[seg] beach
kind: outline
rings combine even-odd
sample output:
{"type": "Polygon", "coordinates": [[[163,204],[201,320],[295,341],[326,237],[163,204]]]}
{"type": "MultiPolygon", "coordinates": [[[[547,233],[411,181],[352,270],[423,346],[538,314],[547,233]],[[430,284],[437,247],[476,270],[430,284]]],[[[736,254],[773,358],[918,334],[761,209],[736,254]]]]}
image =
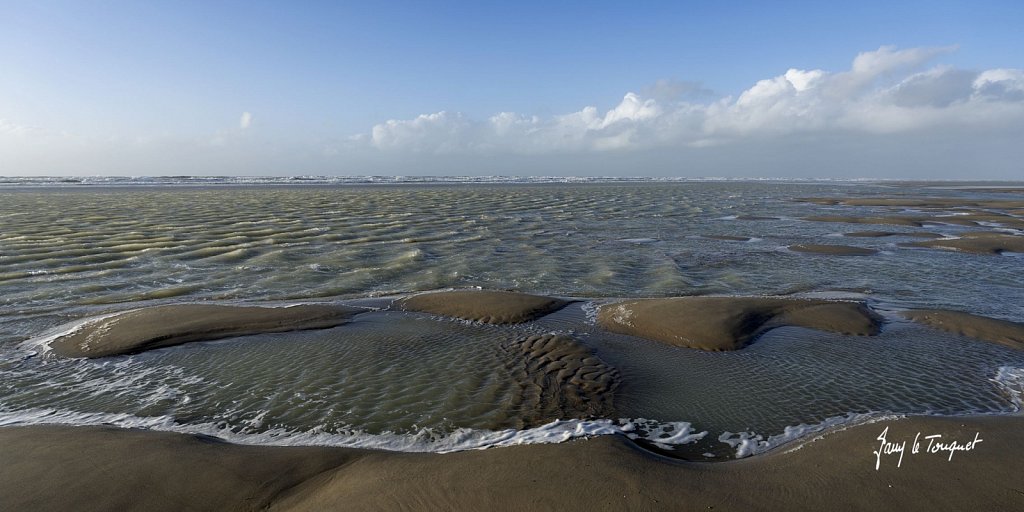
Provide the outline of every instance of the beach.
{"type": "Polygon", "coordinates": [[[404,183],[287,184],[262,181],[250,184],[15,184],[1,188],[0,285],[5,307],[0,313],[0,497],[2,510],[595,510],[1024,509],[1024,489],[1015,482],[1024,464],[1024,291],[1020,268],[1024,200],[1018,188],[939,188],[927,183],[780,182],[404,183]]]}
{"type": "Polygon", "coordinates": [[[692,463],[666,459],[637,448],[624,438],[609,436],[554,445],[535,445],[445,454],[413,454],[340,448],[239,446],[188,435],[94,427],[29,427],[0,429],[0,450],[5,462],[0,471],[5,491],[0,497],[4,510],[281,510],[523,510],[821,510],[901,509],[911,511],[950,510],[1016,510],[1021,506],[1020,472],[1024,469],[1024,433],[1020,418],[914,418],[859,425],[756,458],[724,463],[692,463]],[[967,448],[951,453],[923,437],[936,435],[967,448]],[[889,443],[905,443],[905,453],[885,453],[878,438],[884,433],[889,443]],[[912,453],[915,436],[919,440],[918,453],[912,453]]]}

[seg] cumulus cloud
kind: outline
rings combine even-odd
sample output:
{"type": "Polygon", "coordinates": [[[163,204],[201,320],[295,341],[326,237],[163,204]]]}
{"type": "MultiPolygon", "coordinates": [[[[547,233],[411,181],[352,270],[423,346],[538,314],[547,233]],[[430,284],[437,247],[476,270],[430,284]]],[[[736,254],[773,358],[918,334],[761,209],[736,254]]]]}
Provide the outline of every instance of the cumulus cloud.
{"type": "Polygon", "coordinates": [[[248,129],[252,122],[252,114],[246,111],[242,113],[240,118],[239,125],[240,129],[248,129]]]}
{"type": "Polygon", "coordinates": [[[503,112],[484,120],[472,120],[458,113],[440,112],[406,120],[391,120],[374,126],[370,134],[361,138],[377,150],[443,154],[484,154],[492,152],[531,154],[644,150],[677,147],[697,148],[742,143],[747,140],[784,137],[796,134],[894,134],[925,131],[997,128],[1024,121],[1024,71],[1013,69],[975,71],[927,65],[956,47],[898,49],[885,45],[877,50],[858,54],[846,71],[788,69],[783,74],[758,81],[740,94],[700,102],[682,93],[690,91],[708,92],[696,84],[662,82],[648,90],[649,98],[630,92],[614,107],[604,113],[591,105],[574,112],[543,118],[503,112]]]}

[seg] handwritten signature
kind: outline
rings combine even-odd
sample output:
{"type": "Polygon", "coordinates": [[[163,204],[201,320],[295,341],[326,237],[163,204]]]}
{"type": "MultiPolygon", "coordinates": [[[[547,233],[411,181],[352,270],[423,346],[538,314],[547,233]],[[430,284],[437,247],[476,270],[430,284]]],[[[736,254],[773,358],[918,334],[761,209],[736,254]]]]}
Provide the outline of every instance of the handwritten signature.
{"type": "MultiPolygon", "coordinates": [[[[972,441],[962,442],[955,440],[944,440],[942,434],[935,434],[923,436],[918,432],[915,436],[910,447],[910,454],[918,454],[922,449],[922,442],[928,443],[923,448],[925,454],[935,454],[948,451],[947,461],[951,461],[957,451],[970,451],[977,447],[977,444],[983,441],[980,437],[980,432],[976,433],[972,441]]],[[[907,452],[907,440],[897,441],[891,441],[887,438],[890,428],[887,426],[876,439],[880,442],[879,448],[872,452],[876,457],[876,471],[880,468],[882,456],[894,456],[898,454],[897,467],[901,467],[904,456],[907,452]]]]}

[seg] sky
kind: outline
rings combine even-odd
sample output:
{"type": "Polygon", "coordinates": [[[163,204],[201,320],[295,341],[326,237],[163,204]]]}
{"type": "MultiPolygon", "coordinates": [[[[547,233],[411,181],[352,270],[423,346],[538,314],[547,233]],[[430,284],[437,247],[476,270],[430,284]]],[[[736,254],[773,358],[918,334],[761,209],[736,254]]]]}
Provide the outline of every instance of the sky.
{"type": "Polygon", "coordinates": [[[829,2],[445,2],[13,1],[0,0],[0,175],[448,175],[906,178],[925,179],[1024,179],[1024,1],[862,1],[845,5],[829,2]]]}

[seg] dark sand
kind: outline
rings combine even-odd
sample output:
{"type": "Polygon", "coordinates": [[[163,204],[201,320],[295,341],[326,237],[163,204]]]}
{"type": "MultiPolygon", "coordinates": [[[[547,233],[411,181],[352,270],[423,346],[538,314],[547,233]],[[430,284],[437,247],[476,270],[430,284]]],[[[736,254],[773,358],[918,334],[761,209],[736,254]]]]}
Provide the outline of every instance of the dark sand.
{"type": "Polygon", "coordinates": [[[823,216],[810,216],[803,219],[808,221],[861,224],[896,225],[919,227],[927,225],[952,225],[973,227],[982,226],[981,222],[995,223],[1007,227],[1017,228],[1024,227],[1024,219],[1002,215],[977,213],[979,214],[925,216],[872,216],[864,217],[835,215],[823,216]]]}
{"type": "Polygon", "coordinates": [[[416,311],[492,324],[510,324],[530,321],[558,310],[567,305],[569,301],[548,297],[520,293],[497,291],[459,290],[415,295],[397,300],[394,305],[397,310],[416,311]]]}
{"type": "Polygon", "coordinates": [[[983,212],[970,212],[965,214],[953,216],[942,216],[935,218],[940,221],[955,219],[965,223],[962,225],[980,225],[981,222],[992,223],[1005,227],[1015,228],[1019,229],[1024,228],[1024,219],[1013,216],[981,211],[983,212]]]}
{"type": "Polygon", "coordinates": [[[876,254],[878,251],[874,249],[840,245],[799,244],[787,247],[791,250],[799,252],[828,255],[855,256],[863,256],[876,254]]]}
{"type": "Polygon", "coordinates": [[[946,331],[978,339],[997,343],[1020,350],[1024,350],[1024,323],[1020,323],[980,316],[962,312],[945,310],[913,310],[900,313],[901,315],[913,321],[946,331]]]}
{"type": "Polygon", "coordinates": [[[598,313],[598,324],[609,331],[651,339],[672,345],[711,351],[734,350],[740,349],[768,330],[782,326],[798,326],[846,334],[861,335],[873,335],[879,333],[881,319],[864,304],[859,302],[757,297],[683,297],[679,298],[635,300],[602,306],[598,313]]]}
{"type": "Polygon", "coordinates": [[[864,217],[831,215],[826,216],[813,216],[805,217],[804,220],[818,222],[846,223],[861,224],[892,225],[898,225],[920,227],[924,225],[925,217],[913,216],[915,217],[901,216],[880,216],[864,217]]]}
{"type": "Polygon", "coordinates": [[[262,333],[327,328],[345,324],[352,316],[366,310],[339,306],[305,304],[278,308],[192,304],[182,304],[151,307],[127,312],[87,324],[73,333],[58,338],[51,343],[52,350],[61,356],[93,358],[132,353],[198,341],[204,341],[262,333]]]}
{"type": "Polygon", "coordinates": [[[582,419],[615,417],[613,402],[615,390],[619,383],[618,371],[601,360],[588,348],[567,335],[548,334],[529,337],[503,345],[502,349],[512,356],[508,364],[520,391],[511,406],[520,411],[523,421],[517,428],[536,427],[558,419],[582,419]]]}
{"type": "Polygon", "coordinates": [[[717,463],[686,462],[663,458],[642,450],[623,437],[608,436],[554,445],[533,445],[446,454],[416,454],[340,448],[239,446],[190,435],[98,427],[37,426],[0,428],[0,509],[16,511],[201,511],[260,510],[289,511],[355,510],[566,510],[577,511],[614,510],[900,510],[905,512],[961,510],[1021,510],[1024,506],[1024,419],[1017,417],[913,418],[855,426],[797,446],[742,460],[717,463]],[[929,453],[924,438],[917,454],[910,453],[916,434],[965,444],[980,438],[970,451],[929,453]],[[881,443],[878,438],[887,426],[886,440],[908,444],[899,468],[897,454],[875,457],[881,443]]]}
{"type": "Polygon", "coordinates": [[[941,239],[902,243],[901,246],[910,247],[922,247],[952,249],[970,253],[996,255],[1006,252],[1013,252],[1024,253],[1024,236],[1011,235],[997,232],[971,232],[961,234],[959,239],[941,239]]]}
{"type": "Polygon", "coordinates": [[[870,206],[890,206],[932,208],[973,207],[1002,209],[1003,208],[1024,208],[1024,200],[974,200],[961,198],[943,197],[902,197],[880,198],[801,198],[796,201],[825,205],[870,206]]]}
{"type": "Polygon", "coordinates": [[[875,238],[895,236],[903,236],[919,238],[939,238],[943,236],[935,233],[923,232],[909,232],[873,231],[860,231],[856,232],[852,232],[844,233],[844,236],[848,237],[871,238],[875,238]]]}

